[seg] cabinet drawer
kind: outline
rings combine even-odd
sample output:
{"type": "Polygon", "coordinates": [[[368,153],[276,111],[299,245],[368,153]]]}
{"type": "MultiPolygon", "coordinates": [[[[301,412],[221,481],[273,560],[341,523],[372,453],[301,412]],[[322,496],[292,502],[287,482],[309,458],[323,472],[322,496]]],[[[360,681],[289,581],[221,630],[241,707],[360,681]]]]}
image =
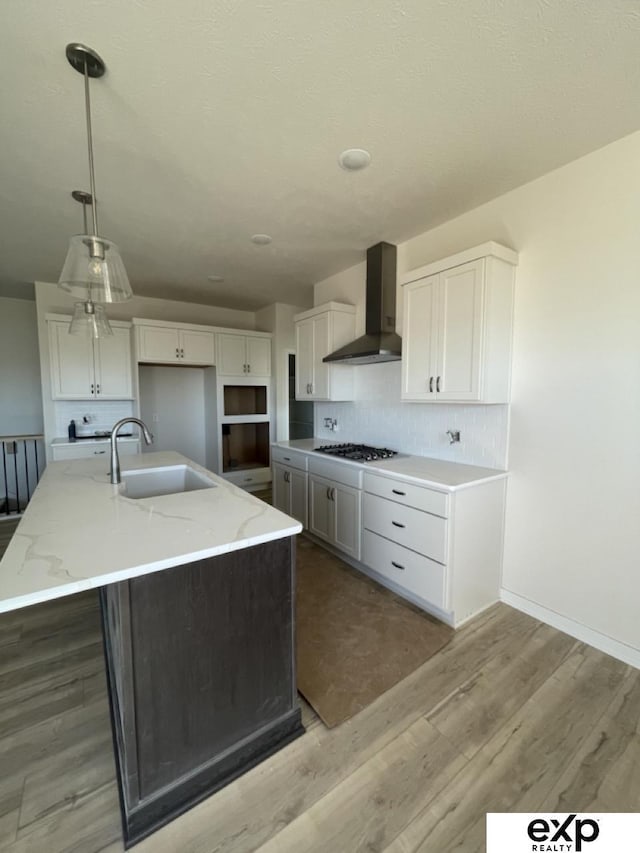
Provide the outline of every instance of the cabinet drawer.
{"type": "Polygon", "coordinates": [[[271,456],[272,462],[276,462],[305,471],[307,470],[307,454],[301,452],[296,450],[291,450],[276,446],[272,446],[271,451],[271,456]]]}
{"type": "Polygon", "coordinates": [[[447,539],[447,521],[440,517],[369,494],[364,493],[364,527],[368,530],[402,545],[441,563],[446,563],[447,539]]]}
{"type": "Polygon", "coordinates": [[[321,454],[314,454],[309,457],[308,466],[309,473],[313,473],[332,481],[356,488],[361,488],[362,480],[362,472],[361,468],[347,463],[327,460],[326,458],[320,458],[321,454]]]}
{"type": "Polygon", "coordinates": [[[256,468],[254,469],[246,469],[230,472],[226,472],[222,475],[226,480],[239,487],[251,490],[252,488],[257,487],[270,482],[272,477],[271,468],[256,468]]]}
{"type": "MultiPolygon", "coordinates": [[[[80,443],[68,445],[52,445],[52,457],[53,461],[60,461],[85,458],[102,457],[109,458],[110,454],[110,442],[96,442],[86,443],[78,442],[80,443]]],[[[120,442],[118,445],[119,456],[128,455],[133,455],[139,452],[139,441],[131,441],[129,442],[120,442]]]]}
{"type": "Polygon", "coordinates": [[[380,574],[420,597],[444,610],[445,576],[446,568],[438,563],[373,533],[365,529],[363,533],[362,550],[362,562],[380,574]]]}
{"type": "Polygon", "coordinates": [[[412,507],[427,512],[446,518],[448,517],[449,495],[426,487],[413,485],[400,480],[396,480],[370,473],[364,473],[364,486],[365,491],[412,507]]]}

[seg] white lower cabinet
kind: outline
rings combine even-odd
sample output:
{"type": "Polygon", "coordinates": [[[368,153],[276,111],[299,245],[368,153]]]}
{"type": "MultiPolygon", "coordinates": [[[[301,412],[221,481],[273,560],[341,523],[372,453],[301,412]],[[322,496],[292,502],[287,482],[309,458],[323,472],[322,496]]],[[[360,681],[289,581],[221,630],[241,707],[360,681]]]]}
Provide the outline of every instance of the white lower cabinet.
{"type": "Polygon", "coordinates": [[[273,506],[296,519],[306,528],[307,524],[307,500],[308,478],[307,472],[275,462],[272,467],[272,494],[273,506]]]}
{"type": "Polygon", "coordinates": [[[336,548],[355,559],[360,559],[361,499],[360,489],[335,482],[313,474],[309,474],[309,528],[310,532],[323,539],[336,548]]]}
{"type": "Polygon", "coordinates": [[[502,479],[481,483],[449,493],[372,473],[365,473],[363,483],[364,494],[362,564],[380,581],[456,627],[499,599],[503,540],[503,526],[506,480],[502,479]]]}

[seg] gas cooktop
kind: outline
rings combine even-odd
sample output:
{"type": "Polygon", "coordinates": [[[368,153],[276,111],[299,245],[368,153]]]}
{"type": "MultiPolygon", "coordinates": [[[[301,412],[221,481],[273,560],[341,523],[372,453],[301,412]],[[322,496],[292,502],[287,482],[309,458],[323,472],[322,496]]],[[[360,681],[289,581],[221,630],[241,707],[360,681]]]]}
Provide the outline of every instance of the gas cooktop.
{"type": "Polygon", "coordinates": [[[389,458],[395,456],[398,452],[385,448],[379,448],[361,444],[344,443],[342,444],[328,445],[314,448],[314,451],[355,461],[363,462],[389,458]]]}

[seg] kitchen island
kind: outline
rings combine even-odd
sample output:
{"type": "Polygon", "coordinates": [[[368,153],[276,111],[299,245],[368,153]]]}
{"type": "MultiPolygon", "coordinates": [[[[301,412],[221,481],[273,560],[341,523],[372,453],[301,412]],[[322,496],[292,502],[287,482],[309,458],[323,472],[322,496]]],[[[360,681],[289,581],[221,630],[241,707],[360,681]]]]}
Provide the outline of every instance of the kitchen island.
{"type": "Polygon", "coordinates": [[[51,463],[45,471],[0,566],[0,613],[92,588],[99,588],[116,763],[126,847],[130,846],[302,734],[295,679],[293,606],[295,539],[301,524],[176,453],[148,453],[122,460],[122,485],[110,485],[105,459],[51,463]],[[187,491],[147,497],[158,468],[182,475],[188,466],[187,491]]]}

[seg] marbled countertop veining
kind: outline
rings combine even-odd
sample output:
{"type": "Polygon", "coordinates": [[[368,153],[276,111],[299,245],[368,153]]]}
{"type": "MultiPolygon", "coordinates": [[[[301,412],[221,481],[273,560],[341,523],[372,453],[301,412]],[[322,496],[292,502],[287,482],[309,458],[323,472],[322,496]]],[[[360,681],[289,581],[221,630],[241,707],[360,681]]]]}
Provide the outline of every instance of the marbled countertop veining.
{"type": "Polygon", "coordinates": [[[121,494],[118,486],[109,484],[108,460],[91,458],[49,463],[0,564],[0,613],[205,558],[297,534],[303,527],[295,520],[175,452],[154,452],[120,458],[123,477],[130,470],[188,463],[216,483],[214,488],[134,500],[121,494]]]}

